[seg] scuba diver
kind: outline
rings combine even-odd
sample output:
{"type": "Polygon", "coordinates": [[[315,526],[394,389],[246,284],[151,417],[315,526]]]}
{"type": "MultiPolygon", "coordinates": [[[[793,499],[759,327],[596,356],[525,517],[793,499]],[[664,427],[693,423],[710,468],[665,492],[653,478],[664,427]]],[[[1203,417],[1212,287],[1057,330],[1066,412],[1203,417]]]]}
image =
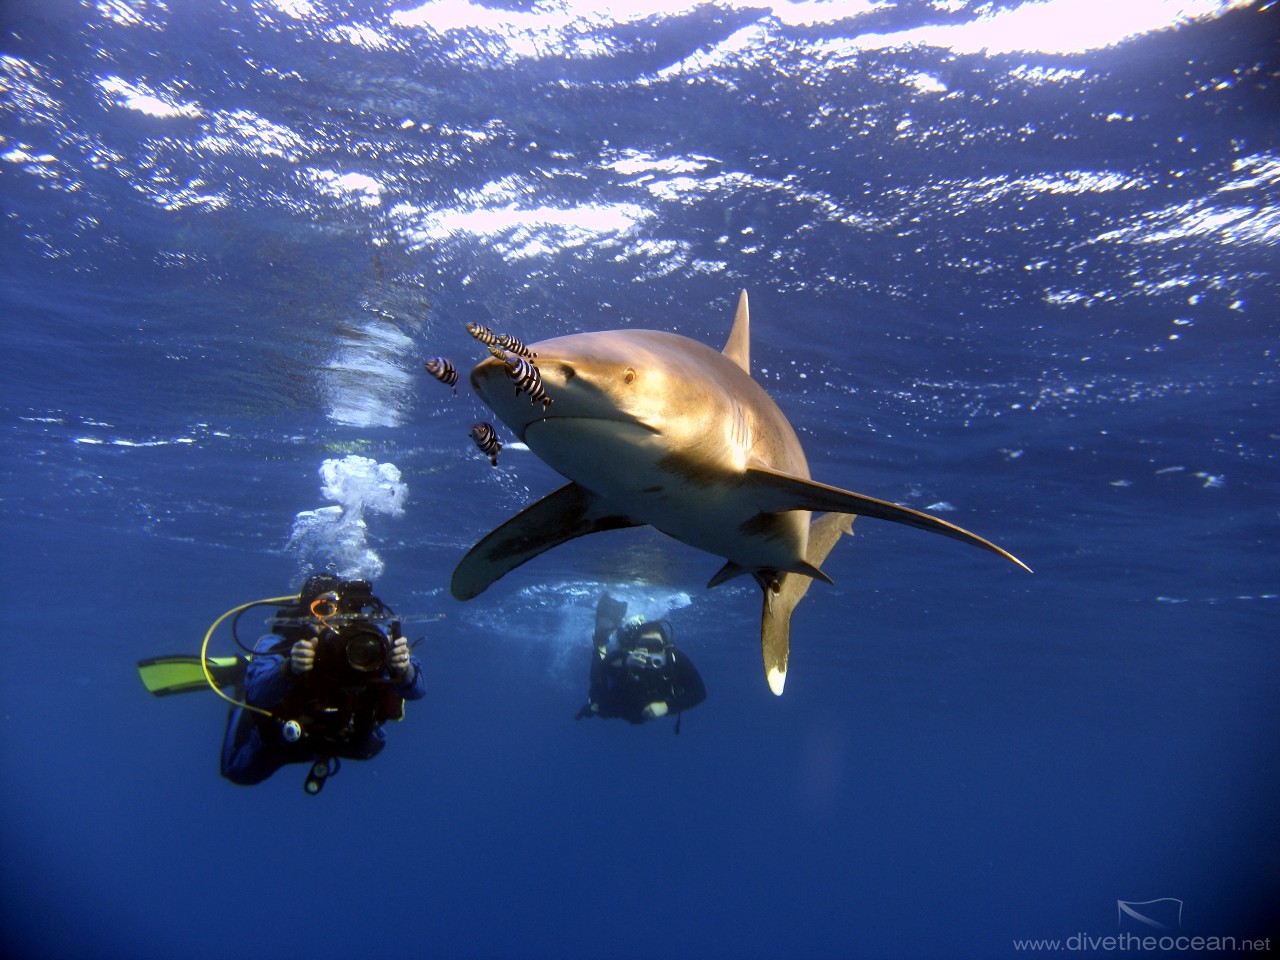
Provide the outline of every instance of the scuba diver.
{"type": "Polygon", "coordinates": [[[679,732],[680,714],[706,700],[706,690],[700,675],[688,657],[673,645],[671,625],[665,621],[644,621],[639,618],[623,624],[627,604],[604,594],[597,605],[589,686],[588,701],[576,714],[575,719],[587,717],[622,718],[636,725],[674,713],[677,717],[675,732],[679,732]],[[612,651],[608,645],[611,635],[616,639],[612,651]]]}
{"type": "Polygon", "coordinates": [[[139,662],[139,672],[151,693],[163,695],[210,687],[231,703],[221,756],[221,775],[239,786],[260,783],[288,763],[311,764],[303,789],[314,796],[340,767],[340,759],[368,760],[385,748],[384,722],[403,719],[405,701],[421,699],[427,692],[420,662],[413,656],[391,611],[372,592],[370,582],[320,574],[307,579],[297,597],[279,597],[242,605],[223,615],[209,630],[200,657],[163,657],[139,662]],[[253,606],[281,604],[272,623],[272,632],[258,640],[248,657],[211,658],[206,655],[209,639],[220,622],[253,606]],[[232,687],[236,696],[226,696],[221,687],[232,687]],[[204,677],[192,677],[196,663],[204,677]]]}

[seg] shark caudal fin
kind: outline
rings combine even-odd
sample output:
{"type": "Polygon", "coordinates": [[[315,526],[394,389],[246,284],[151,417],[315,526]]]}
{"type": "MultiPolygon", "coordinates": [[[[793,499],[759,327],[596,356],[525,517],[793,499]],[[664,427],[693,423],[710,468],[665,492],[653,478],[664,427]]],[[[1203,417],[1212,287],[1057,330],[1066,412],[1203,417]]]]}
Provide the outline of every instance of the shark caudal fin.
{"type": "MultiPolygon", "coordinates": [[[[783,693],[789,661],[789,636],[791,615],[813,582],[813,577],[800,573],[783,573],[779,578],[779,590],[775,593],[765,592],[763,604],[761,627],[761,644],[766,677],[772,692],[779,697],[783,693]]],[[[854,516],[841,513],[827,513],[812,521],[810,526],[807,561],[814,569],[819,568],[842,535],[850,533],[854,516]]]]}
{"type": "Polygon", "coordinates": [[[580,536],[606,530],[643,525],[626,517],[610,513],[603,508],[599,499],[577,483],[569,483],[536,502],[492,531],[471,548],[455,569],[451,582],[451,594],[458,600],[472,599],[511,570],[545,551],[580,536]]]}

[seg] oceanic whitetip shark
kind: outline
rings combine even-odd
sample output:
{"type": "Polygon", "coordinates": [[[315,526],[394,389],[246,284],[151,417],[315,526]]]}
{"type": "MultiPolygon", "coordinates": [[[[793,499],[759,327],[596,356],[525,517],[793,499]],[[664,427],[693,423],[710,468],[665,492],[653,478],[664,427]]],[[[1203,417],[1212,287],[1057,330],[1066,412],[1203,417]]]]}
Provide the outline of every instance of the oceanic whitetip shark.
{"type": "Polygon", "coordinates": [[[527,389],[514,388],[511,366],[492,356],[474,367],[469,380],[480,397],[529,449],[571,482],[538,501],[488,534],[467,553],[454,572],[450,588],[457,599],[470,600],[511,570],[554,546],[593,532],[648,524],[683,542],[726,559],[708,587],[749,572],[764,589],[761,637],[767,680],[774,694],[782,694],[788,665],[790,616],[814,578],[831,582],[819,567],[856,514],[899,522],[976,545],[1030,569],[1002,548],[955,525],[909,508],[812,481],[804,452],[788,419],[750,375],[748,299],[743,290],[728,340],[722,352],[675,333],[639,329],[576,334],[530,344],[547,402],[531,404],[527,389]],[[812,511],[827,512],[811,522],[812,511]]]}

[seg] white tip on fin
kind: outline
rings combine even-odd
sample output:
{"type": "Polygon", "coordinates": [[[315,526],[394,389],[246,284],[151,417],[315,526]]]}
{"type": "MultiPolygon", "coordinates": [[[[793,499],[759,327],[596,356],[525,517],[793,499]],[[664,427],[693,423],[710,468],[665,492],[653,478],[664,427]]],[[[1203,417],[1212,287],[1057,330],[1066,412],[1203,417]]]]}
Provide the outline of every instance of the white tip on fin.
{"type": "Polygon", "coordinates": [[[780,696],[783,694],[786,677],[786,671],[773,666],[767,673],[767,678],[770,689],[775,696],[780,696]]]}

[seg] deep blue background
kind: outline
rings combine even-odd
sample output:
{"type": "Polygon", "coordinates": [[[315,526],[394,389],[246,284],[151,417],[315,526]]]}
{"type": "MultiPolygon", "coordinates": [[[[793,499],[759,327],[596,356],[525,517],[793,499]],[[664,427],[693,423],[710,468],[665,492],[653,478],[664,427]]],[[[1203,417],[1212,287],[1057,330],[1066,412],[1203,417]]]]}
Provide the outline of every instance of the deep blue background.
{"type": "Polygon", "coordinates": [[[2,949],[7,957],[990,957],[1015,955],[1013,940],[1118,933],[1116,900],[1182,899],[1182,934],[1275,938],[1280,888],[1277,441],[1278,89],[1274,6],[1263,2],[1096,51],[971,53],[915,44],[857,49],[858,38],[979,15],[909,4],[806,26],[727,6],[561,30],[530,57],[502,38],[533,36],[528,4],[509,4],[511,30],[408,28],[377,4],[316,5],[298,17],[266,4],[75,5],[11,4],[4,14],[2,365],[5,663],[0,679],[2,949]],[[492,323],[531,341],[576,330],[652,325],[720,345],[740,287],[751,290],[754,374],[794,420],[818,479],[936,512],[1005,546],[1036,569],[1033,576],[945,539],[860,519],[796,615],[787,695],[771,697],[758,662],[758,591],[744,582],[704,591],[719,562],[643,530],[611,533],[557,548],[465,605],[447,596],[450,571],[468,545],[558,480],[528,453],[508,449],[492,471],[465,439],[483,409],[420,373],[423,358],[479,359],[462,323],[492,323]],[[296,588],[304,558],[288,543],[295,513],[324,506],[316,469],[349,452],[396,464],[410,490],[404,516],[367,515],[380,596],[419,622],[431,688],[373,764],[348,764],[318,799],[303,795],[300,769],[243,790],[216,776],[224,706],[210,695],[150,699],[133,670],[139,657],[196,650],[207,625],[230,605],[296,588]],[[702,672],[711,694],[681,728],[572,721],[585,693],[589,613],[604,588],[653,598],[702,672]],[[195,112],[162,118],[124,104],[112,76],[195,112]],[[359,173],[383,184],[377,204],[325,186],[324,173],[359,173]],[[516,210],[518,225],[444,230],[449,215],[516,210]],[[553,214],[596,208],[633,222],[609,228],[553,214]],[[348,25],[366,25],[384,44],[352,43],[348,25]]]}

